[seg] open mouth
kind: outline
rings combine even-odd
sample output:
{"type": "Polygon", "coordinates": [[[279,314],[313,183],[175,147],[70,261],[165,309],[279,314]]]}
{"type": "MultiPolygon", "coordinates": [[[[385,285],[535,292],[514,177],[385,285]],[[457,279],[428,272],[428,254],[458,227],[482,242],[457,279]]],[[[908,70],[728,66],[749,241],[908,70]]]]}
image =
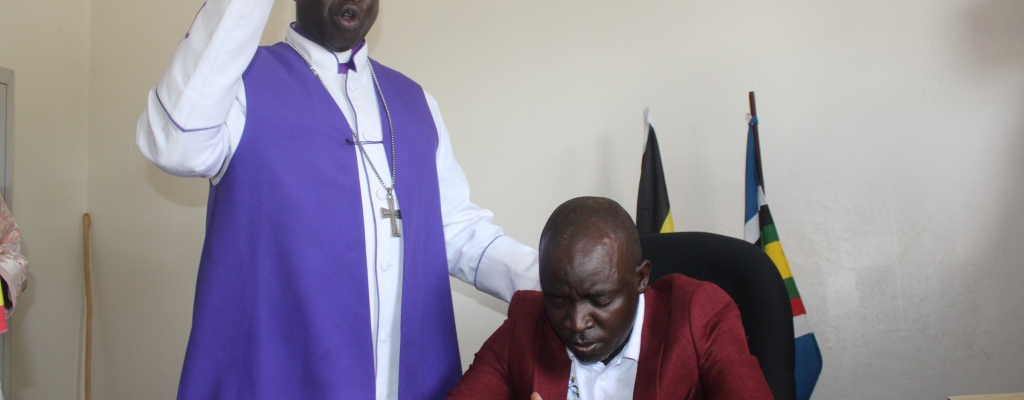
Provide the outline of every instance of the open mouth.
{"type": "Polygon", "coordinates": [[[341,11],[334,16],[335,20],[342,26],[348,29],[354,29],[358,27],[360,22],[360,18],[358,10],[354,7],[350,6],[346,6],[340,10],[341,11]]]}
{"type": "Polygon", "coordinates": [[[572,343],[568,345],[573,351],[574,353],[581,354],[588,354],[598,347],[599,342],[595,342],[591,343],[572,343]]]}

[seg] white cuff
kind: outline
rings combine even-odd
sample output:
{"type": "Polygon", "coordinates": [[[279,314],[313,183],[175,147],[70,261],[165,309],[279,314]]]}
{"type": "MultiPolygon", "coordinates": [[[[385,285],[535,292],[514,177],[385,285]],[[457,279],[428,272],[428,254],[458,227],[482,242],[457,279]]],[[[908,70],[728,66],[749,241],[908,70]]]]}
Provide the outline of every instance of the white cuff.
{"type": "Polygon", "coordinates": [[[518,290],[540,290],[538,270],[538,258],[537,251],[506,236],[498,236],[485,249],[480,258],[476,271],[474,285],[477,289],[507,302],[511,300],[513,294],[518,290]]]}

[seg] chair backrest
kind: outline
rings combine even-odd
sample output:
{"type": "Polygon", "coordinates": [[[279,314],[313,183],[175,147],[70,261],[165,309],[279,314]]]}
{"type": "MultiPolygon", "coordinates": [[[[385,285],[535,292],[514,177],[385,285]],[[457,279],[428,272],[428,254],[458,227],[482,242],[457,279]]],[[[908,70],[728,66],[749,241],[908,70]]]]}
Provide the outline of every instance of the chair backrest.
{"type": "Polygon", "coordinates": [[[786,288],[780,274],[767,254],[758,247],[739,239],[703,232],[682,232],[678,233],[647,235],[641,237],[643,256],[653,264],[651,282],[665,275],[677,273],[696,279],[714,283],[732,297],[739,309],[751,352],[757,359],[776,400],[796,400],[794,371],[795,365],[794,334],[791,306],[786,288]]]}

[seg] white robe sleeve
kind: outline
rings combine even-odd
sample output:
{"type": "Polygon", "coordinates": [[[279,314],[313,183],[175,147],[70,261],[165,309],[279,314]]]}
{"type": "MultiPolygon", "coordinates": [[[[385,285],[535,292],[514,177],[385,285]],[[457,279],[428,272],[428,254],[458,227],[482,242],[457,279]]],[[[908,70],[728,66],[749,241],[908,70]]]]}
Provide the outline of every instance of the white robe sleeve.
{"type": "Polygon", "coordinates": [[[191,28],[179,44],[170,65],[161,80],[149,93],[147,108],[140,118],[137,128],[137,143],[144,156],[165,171],[175,175],[187,177],[214,177],[221,174],[234,147],[239,141],[245,118],[245,96],[241,78],[256,51],[274,2],[273,0],[209,0],[199,11],[191,28]]]}
{"type": "Polygon", "coordinates": [[[437,102],[429,93],[425,93],[439,136],[439,144],[437,152],[437,166],[441,200],[442,215],[450,275],[463,281],[490,295],[508,302],[516,290],[539,290],[538,257],[534,249],[506,236],[501,228],[493,223],[493,214],[488,210],[482,209],[470,201],[470,190],[468,180],[454,157],[449,134],[441,116],[437,102]]]}

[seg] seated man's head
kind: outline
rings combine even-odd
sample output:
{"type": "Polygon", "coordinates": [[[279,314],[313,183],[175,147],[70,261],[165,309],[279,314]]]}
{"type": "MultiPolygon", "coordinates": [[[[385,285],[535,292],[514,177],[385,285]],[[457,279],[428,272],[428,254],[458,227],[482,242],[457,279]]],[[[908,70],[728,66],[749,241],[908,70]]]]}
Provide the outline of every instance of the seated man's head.
{"type": "Polygon", "coordinates": [[[545,225],[540,242],[540,279],[547,316],[554,331],[580,362],[591,363],[600,361],[608,362],[621,351],[630,335],[636,315],[639,294],[647,290],[651,265],[642,258],[638,233],[630,215],[617,203],[607,198],[583,197],[565,202],[555,210],[545,225]]]}

